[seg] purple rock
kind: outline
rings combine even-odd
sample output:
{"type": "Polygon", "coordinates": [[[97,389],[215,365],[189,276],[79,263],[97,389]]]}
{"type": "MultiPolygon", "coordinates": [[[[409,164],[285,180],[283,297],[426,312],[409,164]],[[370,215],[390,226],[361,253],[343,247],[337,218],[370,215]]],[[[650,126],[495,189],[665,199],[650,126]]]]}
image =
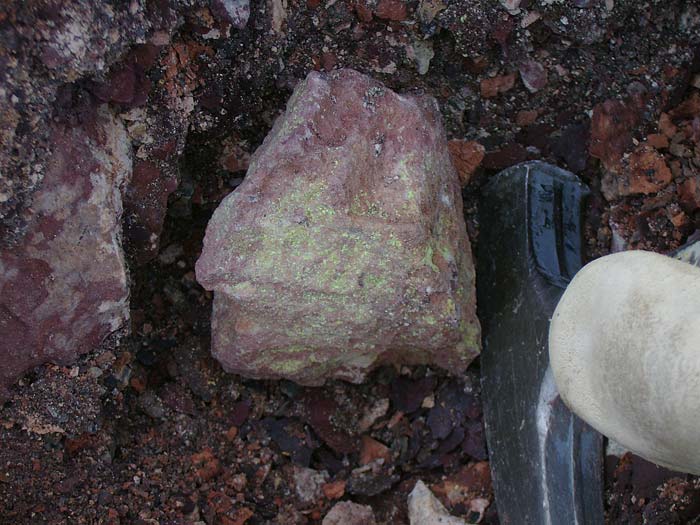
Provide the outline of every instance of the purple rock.
{"type": "Polygon", "coordinates": [[[28,369],[45,362],[68,363],[79,354],[92,350],[109,334],[120,328],[128,319],[128,286],[121,244],[121,188],[131,173],[131,150],[123,125],[101,109],[94,120],[75,128],[57,126],[51,131],[52,155],[48,161],[42,186],[35,193],[27,221],[27,233],[19,244],[0,251],[0,393],[28,369]]]}
{"type": "Polygon", "coordinates": [[[546,70],[542,64],[532,59],[528,59],[519,64],[519,72],[524,85],[529,91],[533,93],[538,91],[546,86],[548,77],[546,70]]]}
{"type": "Polygon", "coordinates": [[[250,16],[250,9],[249,0],[212,0],[211,5],[211,10],[216,18],[227,22],[237,29],[243,29],[246,25],[250,16]]]}
{"type": "Polygon", "coordinates": [[[453,372],[463,371],[479,351],[479,326],[475,311],[474,274],[463,215],[459,179],[451,162],[436,102],[432,98],[401,96],[369,78],[349,69],[327,74],[313,72],[296,88],[287,108],[253,158],[245,181],[221,203],[208,225],[202,255],[197,264],[197,279],[207,289],[215,291],[212,322],[212,352],[226,370],[257,378],[287,378],[303,384],[318,385],[331,376],[359,383],[370,369],[387,362],[415,364],[431,363],[453,372]]]}

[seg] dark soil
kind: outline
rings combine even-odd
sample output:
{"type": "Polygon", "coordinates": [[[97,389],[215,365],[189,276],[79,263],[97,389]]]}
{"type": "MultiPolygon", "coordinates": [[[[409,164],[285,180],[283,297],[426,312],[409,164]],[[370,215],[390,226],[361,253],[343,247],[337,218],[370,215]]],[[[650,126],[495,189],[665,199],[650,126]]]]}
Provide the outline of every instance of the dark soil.
{"type": "MultiPolygon", "coordinates": [[[[198,88],[196,112],[180,162],[180,187],[170,198],[159,256],[143,266],[132,265],[132,333],[69,367],[45,365],[23,379],[0,413],[0,520],[4,523],[104,523],[317,524],[336,500],[347,499],[371,505],[380,524],[407,524],[406,497],[418,478],[427,482],[453,514],[477,523],[499,523],[489,476],[480,403],[478,359],[465,374],[453,378],[430,368],[380,369],[362,386],[333,381],[322,388],[304,388],[288,382],[253,381],[224,373],[208,353],[211,296],[195,282],[194,269],[207,221],[219,201],[241,182],[247,164],[220,163],[223,155],[251,153],[261,142],[297,81],[312,69],[352,67],[375,76],[397,91],[424,91],[438,98],[450,138],[477,140],[486,147],[486,158],[463,192],[472,244],[478,249],[478,205],[481,185],[501,169],[526,159],[546,159],[575,171],[593,190],[586,217],[589,259],[614,249],[636,247],[666,252],[680,245],[700,224],[700,202],[686,186],[700,171],[700,118],[674,108],[698,93],[700,15],[695,2],[617,0],[611,17],[604,1],[543,2],[524,0],[519,5],[541,16],[524,29],[524,14],[510,15],[492,0],[408,2],[406,11],[380,10],[376,2],[289,1],[282,36],[271,29],[270,5],[254,2],[247,28],[213,45],[213,54],[198,56],[203,87],[198,88]],[[591,157],[589,145],[602,132],[591,125],[595,105],[609,99],[623,100],[635,116],[629,143],[608,155],[619,159],[656,131],[662,112],[670,113],[678,129],[659,150],[675,176],[671,184],[649,195],[602,195],[603,159],[591,157]],[[514,87],[493,97],[483,96],[483,80],[515,73],[514,87]],[[302,482],[305,467],[328,474],[320,484],[302,482]],[[416,65],[427,44],[434,54],[423,76],[416,65]],[[531,61],[541,64],[548,71],[545,79],[531,61]],[[541,87],[532,93],[523,82],[541,87]]],[[[696,477],[670,472],[627,454],[607,457],[605,503],[609,523],[700,523],[700,481],[696,477]]],[[[177,36],[184,42],[201,40],[202,29],[189,19],[177,36]]],[[[622,168],[614,177],[629,177],[622,168]]]]}

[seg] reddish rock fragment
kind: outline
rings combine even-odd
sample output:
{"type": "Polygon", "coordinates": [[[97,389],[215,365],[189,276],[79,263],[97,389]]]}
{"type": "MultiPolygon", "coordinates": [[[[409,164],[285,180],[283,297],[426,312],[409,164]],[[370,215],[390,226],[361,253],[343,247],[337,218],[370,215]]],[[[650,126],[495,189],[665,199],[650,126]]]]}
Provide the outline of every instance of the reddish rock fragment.
{"type": "Polygon", "coordinates": [[[321,55],[321,65],[325,71],[329,72],[336,66],[337,62],[337,58],[334,53],[330,52],[326,52],[321,55]]]}
{"type": "Polygon", "coordinates": [[[449,506],[468,503],[473,498],[488,496],[492,491],[492,483],[489,466],[488,462],[484,462],[472,463],[465,466],[460,470],[432,488],[435,494],[439,497],[445,499],[449,506]]]}
{"type": "Polygon", "coordinates": [[[0,399],[5,388],[27,370],[44,362],[69,363],[80,354],[94,349],[109,334],[123,326],[128,320],[128,284],[121,245],[120,222],[122,207],[121,189],[131,174],[130,146],[123,126],[102,107],[93,121],[80,128],[54,127],[51,132],[53,148],[42,186],[35,194],[28,222],[28,233],[17,246],[0,251],[0,388],[0,399]]]}
{"type": "Polygon", "coordinates": [[[232,518],[225,515],[220,514],[218,517],[218,521],[223,525],[243,525],[247,523],[249,519],[255,515],[253,511],[247,507],[243,507],[236,510],[232,518]]]}
{"type": "Polygon", "coordinates": [[[663,149],[668,148],[669,144],[668,138],[663,134],[659,133],[657,134],[651,134],[647,136],[647,144],[652,147],[658,149],[663,149]]]}
{"type": "Polygon", "coordinates": [[[609,201],[628,195],[639,194],[649,194],[658,192],[670,183],[673,177],[663,157],[654,149],[646,145],[641,145],[630,156],[619,174],[608,173],[603,177],[601,188],[604,195],[609,201]]]}
{"type": "Polygon", "coordinates": [[[495,170],[501,170],[524,161],[527,159],[527,150],[521,144],[515,143],[511,143],[504,146],[499,150],[491,151],[485,154],[482,164],[484,168],[495,170]]]}
{"type": "Polygon", "coordinates": [[[203,452],[193,454],[191,458],[192,463],[195,470],[195,475],[203,481],[207,481],[217,476],[221,471],[221,466],[219,460],[214,455],[211,449],[207,448],[202,451],[203,452]]]}
{"type": "Polygon", "coordinates": [[[286,378],[305,384],[321,384],[328,376],[361,382],[368,371],[382,363],[431,363],[453,372],[464,370],[479,349],[479,325],[475,314],[472,257],[463,220],[459,180],[451,161],[435,100],[397,95],[376,81],[347,69],[329,74],[312,73],[296,88],[286,111],[252,159],[246,180],[220,204],[208,226],[202,255],[196,265],[197,278],[204,287],[215,292],[212,323],[212,351],[227,370],[258,378],[286,378]]]}
{"type": "Polygon", "coordinates": [[[381,459],[387,462],[390,457],[390,451],[387,446],[369,436],[362,436],[362,442],[360,454],[360,465],[366,465],[376,460],[381,459]]]}
{"type": "Polygon", "coordinates": [[[516,77],[514,73],[483,79],[480,84],[480,88],[481,96],[485,98],[492,98],[501,93],[507,92],[514,87],[516,77]]]}
{"type": "Polygon", "coordinates": [[[606,170],[615,170],[619,167],[623,154],[632,148],[632,135],[631,130],[639,123],[639,116],[637,111],[623,102],[615,100],[608,100],[594,106],[591,124],[591,139],[589,149],[590,155],[601,160],[606,170]]]}
{"type": "Polygon", "coordinates": [[[535,122],[539,114],[538,110],[525,110],[517,113],[516,118],[516,124],[522,127],[531,125],[535,122]]]}
{"type": "Polygon", "coordinates": [[[343,480],[339,480],[330,482],[323,485],[322,490],[325,497],[330,500],[333,500],[342,498],[345,492],[345,488],[346,482],[343,480]]]}
{"type": "Polygon", "coordinates": [[[693,91],[690,96],[674,109],[669,112],[670,117],[673,119],[691,119],[700,116],[700,91],[693,91]]]}
{"type": "Polygon", "coordinates": [[[700,176],[696,177],[691,177],[685,180],[677,186],[677,190],[679,197],[679,201],[682,207],[686,212],[691,213],[700,207],[700,187],[699,180],[700,176]]]}
{"type": "Polygon", "coordinates": [[[375,13],[378,18],[394,21],[404,21],[408,16],[406,3],[402,0],[379,0],[375,13]]]}
{"type": "Polygon", "coordinates": [[[358,0],[354,5],[355,11],[359,20],[366,23],[371,22],[373,18],[372,11],[366,4],[364,0],[358,0]]]}
{"type": "Polygon", "coordinates": [[[451,140],[448,145],[452,160],[458,173],[462,187],[466,186],[469,182],[470,178],[480,165],[485,153],[485,147],[476,141],[456,140],[451,140]]]}
{"type": "Polygon", "coordinates": [[[671,120],[670,116],[666,113],[662,113],[659,118],[658,126],[660,132],[669,139],[670,139],[677,133],[678,129],[675,125],[671,120]]]}

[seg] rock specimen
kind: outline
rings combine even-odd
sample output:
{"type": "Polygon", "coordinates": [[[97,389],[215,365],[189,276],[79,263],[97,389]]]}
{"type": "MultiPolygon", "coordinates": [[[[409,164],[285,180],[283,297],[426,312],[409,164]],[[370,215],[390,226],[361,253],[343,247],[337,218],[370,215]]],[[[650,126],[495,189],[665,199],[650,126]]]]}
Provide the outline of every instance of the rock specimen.
{"type": "Polygon", "coordinates": [[[81,353],[91,350],[109,334],[123,325],[128,318],[128,285],[121,243],[121,189],[131,173],[131,151],[124,126],[104,109],[86,119],[84,125],[76,127],[57,125],[51,131],[52,154],[41,187],[34,193],[32,207],[25,216],[29,231],[17,245],[0,250],[0,399],[5,388],[27,369],[47,361],[66,363],[81,353]]]}
{"type": "Polygon", "coordinates": [[[197,279],[207,289],[215,291],[212,324],[212,351],[227,370],[256,378],[287,378],[303,384],[320,384],[330,376],[360,382],[371,368],[381,363],[432,363],[454,372],[462,371],[478,353],[480,328],[475,313],[474,274],[462,210],[459,179],[451,162],[435,100],[403,96],[350,69],[327,75],[312,72],[296,89],[284,113],[253,157],[244,183],[221,203],[208,225],[202,255],[197,264],[197,279]]]}
{"type": "Polygon", "coordinates": [[[371,507],[366,505],[362,505],[349,501],[343,501],[336,504],[326,515],[323,520],[322,525],[376,525],[375,517],[371,507]]]}
{"type": "Polygon", "coordinates": [[[700,269],[690,264],[651,252],[631,251],[606,256],[587,265],[572,280],[556,308],[550,328],[549,349],[552,369],[562,400],[578,415],[599,431],[644,458],[675,470],[700,474],[700,457],[698,453],[700,390],[700,355],[698,346],[700,332],[700,269]]]}
{"type": "Polygon", "coordinates": [[[464,520],[450,515],[445,507],[433,494],[423,481],[418,480],[413,490],[409,495],[408,500],[408,508],[410,525],[469,525],[464,520]]]}

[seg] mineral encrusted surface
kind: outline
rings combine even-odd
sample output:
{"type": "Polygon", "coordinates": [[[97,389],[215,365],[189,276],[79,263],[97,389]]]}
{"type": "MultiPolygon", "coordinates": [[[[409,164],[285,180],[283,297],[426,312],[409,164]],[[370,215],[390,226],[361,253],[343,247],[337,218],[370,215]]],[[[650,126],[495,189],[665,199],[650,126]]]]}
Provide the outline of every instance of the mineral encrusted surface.
{"type": "Polygon", "coordinates": [[[326,75],[313,72],[295,89],[285,111],[253,157],[244,183],[220,204],[208,225],[203,251],[196,268],[199,283],[215,292],[212,321],[212,352],[227,370],[256,378],[287,378],[303,384],[318,384],[331,377],[361,382],[369,370],[381,363],[434,364],[452,372],[462,371],[479,352],[479,326],[475,311],[474,272],[463,215],[459,180],[450,158],[436,102],[430,97],[403,96],[350,69],[326,75]]]}

